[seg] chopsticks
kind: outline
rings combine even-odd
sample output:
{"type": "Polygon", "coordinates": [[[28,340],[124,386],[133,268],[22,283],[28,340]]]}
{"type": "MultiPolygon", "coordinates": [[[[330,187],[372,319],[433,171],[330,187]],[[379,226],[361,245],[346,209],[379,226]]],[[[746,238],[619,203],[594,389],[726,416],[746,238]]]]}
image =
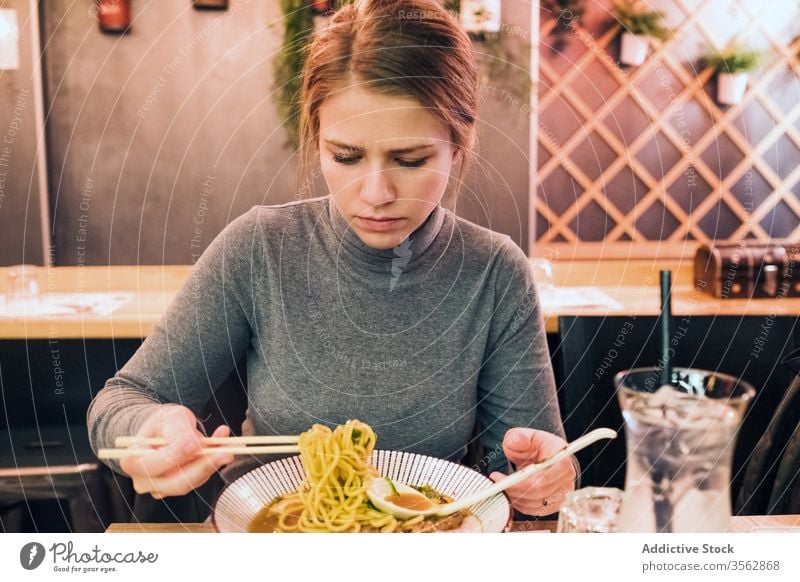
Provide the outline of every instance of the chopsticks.
{"type": "MultiPolygon", "coordinates": [[[[287,436],[277,435],[275,436],[224,437],[208,437],[201,439],[201,450],[211,453],[227,453],[236,455],[281,454],[300,453],[297,444],[297,436],[287,436]]],[[[99,449],[97,455],[99,459],[120,459],[132,456],[138,456],[151,454],[159,450],[148,447],[168,445],[166,439],[155,437],[146,437],[124,436],[114,440],[117,448],[105,449],[99,449]]]]}
{"type": "MultiPolygon", "coordinates": [[[[206,437],[201,439],[201,444],[226,445],[262,445],[285,444],[295,444],[299,441],[297,435],[261,436],[237,437],[206,437]]],[[[139,445],[157,446],[169,444],[165,439],[158,437],[147,437],[124,436],[115,438],[115,447],[127,447],[139,445]]]]}

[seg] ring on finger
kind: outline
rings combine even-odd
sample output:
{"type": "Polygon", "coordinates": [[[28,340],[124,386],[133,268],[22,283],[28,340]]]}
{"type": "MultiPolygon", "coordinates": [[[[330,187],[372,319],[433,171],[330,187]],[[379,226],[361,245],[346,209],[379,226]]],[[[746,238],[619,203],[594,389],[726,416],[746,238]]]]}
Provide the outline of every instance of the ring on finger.
{"type": "Polygon", "coordinates": [[[545,498],[542,503],[543,507],[547,508],[556,506],[563,497],[565,493],[564,491],[560,491],[550,496],[545,498]]]}

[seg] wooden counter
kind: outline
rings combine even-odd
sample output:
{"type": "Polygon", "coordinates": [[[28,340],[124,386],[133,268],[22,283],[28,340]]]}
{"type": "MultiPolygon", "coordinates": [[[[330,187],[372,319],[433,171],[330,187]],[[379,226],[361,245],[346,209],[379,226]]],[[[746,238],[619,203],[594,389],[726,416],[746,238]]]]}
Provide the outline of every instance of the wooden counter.
{"type": "MultiPolygon", "coordinates": [[[[110,525],[106,531],[108,533],[215,533],[211,523],[116,523],[110,525]]],[[[751,532],[785,530],[791,528],[800,528],[800,515],[780,515],[776,516],[735,516],[732,520],[732,533],[746,533],[751,532]]],[[[513,523],[511,532],[529,532],[544,531],[555,532],[557,521],[521,521],[513,523]]]]}
{"type": "MultiPolygon", "coordinates": [[[[40,283],[43,292],[131,292],[134,298],[108,316],[79,315],[30,318],[0,318],[0,339],[143,338],[150,332],[189,275],[191,266],[57,267],[41,268],[40,283]]],[[[673,312],[676,316],[689,315],[800,315],[800,299],[765,299],[717,300],[706,294],[696,292],[692,283],[692,261],[677,262],[627,261],[599,261],[556,262],[554,266],[554,281],[557,286],[582,286],[599,288],[619,304],[618,308],[574,307],[545,311],[547,332],[557,332],[559,315],[656,315],[659,309],[658,272],[663,268],[673,269],[673,312]]],[[[6,268],[0,268],[0,293],[5,293],[6,268]]]]}
{"type": "MultiPolygon", "coordinates": [[[[32,318],[12,318],[0,317],[0,339],[21,339],[142,338],[146,337],[159,320],[174,297],[189,276],[191,266],[119,266],[115,267],[63,267],[41,268],[39,280],[42,293],[111,292],[128,292],[133,294],[133,299],[107,316],[78,315],[64,316],[48,316],[32,318]]],[[[5,292],[7,268],[0,268],[0,294],[5,292]]]]}
{"type": "Polygon", "coordinates": [[[601,262],[595,261],[562,262],[554,264],[554,282],[556,286],[582,286],[599,288],[619,304],[618,308],[603,308],[591,307],[559,309],[545,312],[547,333],[558,332],[558,316],[565,315],[607,316],[642,315],[658,315],[660,308],[659,271],[667,268],[673,272],[673,285],[672,308],[674,316],[759,316],[772,315],[777,316],[800,315],[800,298],[736,299],[719,300],[695,288],[692,261],[634,261],[606,260],[601,262]]]}

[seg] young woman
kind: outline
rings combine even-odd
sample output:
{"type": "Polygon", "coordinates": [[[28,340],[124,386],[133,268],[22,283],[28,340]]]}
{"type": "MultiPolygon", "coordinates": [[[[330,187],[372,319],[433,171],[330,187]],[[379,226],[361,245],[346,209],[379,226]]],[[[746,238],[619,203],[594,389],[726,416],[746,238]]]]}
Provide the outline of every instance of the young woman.
{"type": "MultiPolygon", "coordinates": [[[[472,158],[475,138],[477,80],[470,39],[436,0],[369,0],[338,10],[327,29],[318,32],[310,48],[303,79],[301,132],[304,161],[319,161],[329,195],[277,206],[258,206],[232,222],[209,246],[165,315],[130,361],[109,381],[90,406],[88,422],[93,447],[110,447],[116,435],[164,436],[170,444],[157,453],[111,465],[132,477],[136,491],[158,498],[188,493],[233,459],[227,453],[201,454],[197,412],[243,355],[247,358],[248,410],[242,434],[299,434],[315,423],[335,425],[356,417],[374,427],[381,448],[407,450],[459,461],[475,433],[485,446],[484,467],[499,481],[510,462],[519,466],[549,457],[565,445],[539,304],[525,254],[508,238],[455,216],[442,205],[455,194],[462,174],[472,158]]],[[[530,515],[553,514],[577,478],[575,461],[565,460],[508,491],[515,508],[530,515]]],[[[220,426],[212,436],[228,436],[230,427],[220,426]]]]}

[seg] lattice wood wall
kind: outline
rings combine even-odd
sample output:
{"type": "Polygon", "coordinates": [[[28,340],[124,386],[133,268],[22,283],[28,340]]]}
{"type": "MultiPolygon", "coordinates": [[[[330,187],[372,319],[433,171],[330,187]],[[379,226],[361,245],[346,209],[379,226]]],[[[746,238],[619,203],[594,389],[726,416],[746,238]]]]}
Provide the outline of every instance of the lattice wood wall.
{"type": "Polygon", "coordinates": [[[538,124],[538,186],[534,202],[536,210],[536,254],[564,257],[689,257],[701,241],[800,238],[800,10],[800,1],[788,0],[651,0],[648,5],[665,12],[674,37],[653,49],[643,66],[624,69],[617,65],[620,29],[605,0],[588,0],[585,21],[563,37],[564,45],[557,48],[556,19],[544,8],[541,13],[538,124]],[[721,48],[733,36],[764,51],[758,70],[752,72],[743,104],[724,108],[715,103],[716,83],[712,69],[700,67],[699,60],[709,46],[721,48]]]}

